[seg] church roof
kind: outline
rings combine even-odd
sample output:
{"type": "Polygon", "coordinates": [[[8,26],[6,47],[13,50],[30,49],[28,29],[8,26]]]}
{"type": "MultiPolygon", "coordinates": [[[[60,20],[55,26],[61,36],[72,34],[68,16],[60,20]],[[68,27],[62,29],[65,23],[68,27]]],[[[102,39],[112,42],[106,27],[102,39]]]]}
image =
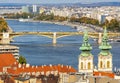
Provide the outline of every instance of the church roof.
{"type": "Polygon", "coordinates": [[[92,50],[92,48],[89,43],[88,41],[89,37],[88,39],[88,34],[86,30],[84,33],[83,42],[82,47],[81,45],[80,50],[84,51],[85,50],[92,50]]]}
{"type": "Polygon", "coordinates": [[[112,48],[110,44],[108,42],[108,37],[106,27],[105,27],[102,39],[102,42],[100,46],[98,47],[102,50],[108,50],[112,48]]]}
{"type": "Polygon", "coordinates": [[[100,46],[99,45],[99,49],[101,49],[101,51],[99,55],[105,56],[110,55],[111,55],[110,51],[109,51],[112,47],[108,42],[108,37],[106,27],[105,27],[102,39],[102,42],[100,46]]]}
{"type": "Polygon", "coordinates": [[[89,40],[87,31],[84,32],[83,42],[82,46],[80,48],[81,52],[82,50],[81,56],[88,56],[92,55],[90,52],[91,49],[92,51],[92,48],[90,44],[89,45],[89,41],[88,38],[89,40]]]}

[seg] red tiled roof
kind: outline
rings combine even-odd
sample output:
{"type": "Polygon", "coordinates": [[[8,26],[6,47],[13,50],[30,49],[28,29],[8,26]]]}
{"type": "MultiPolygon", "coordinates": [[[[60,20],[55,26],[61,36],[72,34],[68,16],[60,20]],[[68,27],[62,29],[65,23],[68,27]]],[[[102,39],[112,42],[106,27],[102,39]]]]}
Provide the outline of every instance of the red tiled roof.
{"type": "Polygon", "coordinates": [[[115,74],[111,72],[94,72],[93,75],[96,76],[106,76],[112,78],[114,78],[115,74]]]}
{"type": "Polygon", "coordinates": [[[16,59],[14,57],[11,53],[7,53],[3,54],[0,54],[0,67],[10,66],[14,64],[16,62],[17,63],[16,59]]]}
{"type": "Polygon", "coordinates": [[[57,71],[63,73],[70,73],[77,72],[73,67],[69,66],[65,66],[61,65],[63,66],[59,65],[55,65],[51,66],[35,66],[37,67],[33,66],[35,67],[32,66],[28,67],[24,67],[18,68],[15,70],[12,68],[8,69],[7,72],[11,74],[17,74],[15,75],[22,73],[27,73],[31,72],[29,73],[36,72],[44,72],[44,74],[48,71],[57,71]]]}
{"type": "Polygon", "coordinates": [[[47,73],[45,72],[52,71],[58,71],[59,74],[60,72],[63,73],[70,73],[77,72],[74,68],[70,66],[58,65],[53,65],[45,66],[47,65],[39,66],[27,66],[24,64],[23,66],[22,64],[20,68],[18,63],[12,54],[8,53],[6,54],[0,54],[0,71],[3,71],[3,67],[11,66],[10,67],[12,68],[8,68],[7,71],[8,73],[17,75],[21,73],[27,73],[40,72],[44,72],[45,75],[47,73]]]}

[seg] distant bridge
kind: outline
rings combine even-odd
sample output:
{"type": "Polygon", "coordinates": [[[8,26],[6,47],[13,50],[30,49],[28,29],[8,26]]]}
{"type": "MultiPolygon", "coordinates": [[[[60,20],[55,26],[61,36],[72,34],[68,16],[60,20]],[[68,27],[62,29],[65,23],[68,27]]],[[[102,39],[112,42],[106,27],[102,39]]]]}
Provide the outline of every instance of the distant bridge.
{"type": "MultiPolygon", "coordinates": [[[[25,35],[33,35],[44,36],[50,38],[54,39],[53,40],[53,44],[56,44],[57,43],[57,39],[60,38],[68,36],[73,36],[82,35],[85,33],[81,32],[13,32],[9,33],[0,33],[1,42],[0,43],[3,44],[10,44],[10,41],[15,37],[25,35]]],[[[93,38],[97,38],[98,39],[98,43],[100,43],[102,39],[102,35],[104,35],[102,33],[92,32],[88,32],[89,37],[93,38]]],[[[109,38],[115,37],[119,37],[120,35],[120,33],[108,33],[109,38]]]]}

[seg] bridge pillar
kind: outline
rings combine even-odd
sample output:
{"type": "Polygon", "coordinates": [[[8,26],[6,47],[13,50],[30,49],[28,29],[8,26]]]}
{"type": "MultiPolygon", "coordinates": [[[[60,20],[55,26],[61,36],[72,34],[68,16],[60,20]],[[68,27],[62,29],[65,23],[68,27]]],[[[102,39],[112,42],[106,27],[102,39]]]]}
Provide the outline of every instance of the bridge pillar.
{"type": "Polygon", "coordinates": [[[56,44],[57,43],[56,32],[54,32],[53,35],[53,44],[56,44]]]}
{"type": "Polygon", "coordinates": [[[9,33],[7,32],[3,32],[3,35],[0,43],[3,44],[10,44],[10,42],[9,33]]]}
{"type": "Polygon", "coordinates": [[[98,44],[101,44],[102,40],[102,33],[99,33],[98,44]]]}

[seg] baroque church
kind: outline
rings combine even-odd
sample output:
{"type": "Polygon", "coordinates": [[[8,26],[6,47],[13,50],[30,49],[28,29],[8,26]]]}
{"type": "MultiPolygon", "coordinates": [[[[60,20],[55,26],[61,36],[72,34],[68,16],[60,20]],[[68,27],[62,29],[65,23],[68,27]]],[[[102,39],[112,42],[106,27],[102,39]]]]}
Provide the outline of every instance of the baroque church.
{"type": "Polygon", "coordinates": [[[108,40],[107,31],[105,27],[104,31],[101,44],[99,45],[100,53],[98,55],[98,62],[97,67],[96,69],[93,61],[94,59],[94,55],[91,53],[92,47],[89,43],[89,40],[87,30],[85,33],[84,31],[83,43],[80,48],[81,52],[80,56],[79,54],[78,71],[80,73],[89,74],[93,74],[93,72],[97,70],[97,71],[104,72],[112,72],[112,55],[110,51],[110,50],[112,47],[108,42],[108,40]]]}

